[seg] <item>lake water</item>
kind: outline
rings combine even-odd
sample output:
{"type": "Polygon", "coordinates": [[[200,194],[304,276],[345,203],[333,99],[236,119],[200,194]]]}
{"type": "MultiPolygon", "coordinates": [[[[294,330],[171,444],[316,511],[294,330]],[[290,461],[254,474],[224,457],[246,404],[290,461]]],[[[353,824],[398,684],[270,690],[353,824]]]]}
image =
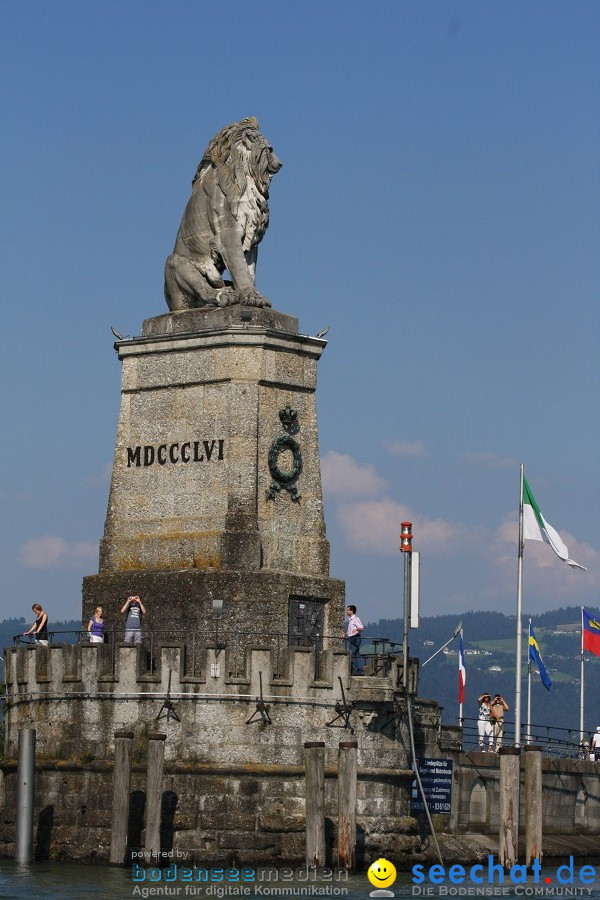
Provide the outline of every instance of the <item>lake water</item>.
{"type": "MultiPolygon", "coordinates": [[[[131,870],[101,865],[90,866],[47,862],[38,862],[23,867],[9,860],[0,860],[0,900],[118,900],[125,898],[144,898],[169,897],[183,900],[187,898],[242,897],[253,900],[263,897],[342,897],[348,900],[366,900],[374,889],[364,874],[349,877],[347,881],[333,880],[324,882],[319,879],[292,883],[288,881],[262,882],[258,887],[247,884],[205,884],[148,880],[149,872],[144,882],[134,883],[131,870]]],[[[398,900],[418,898],[449,898],[455,900],[472,897],[505,897],[523,900],[550,900],[554,898],[571,897],[600,900],[600,867],[597,860],[575,860],[573,884],[557,883],[557,868],[563,861],[543,868],[537,885],[530,876],[527,884],[513,885],[507,873],[504,885],[475,884],[466,878],[463,884],[451,884],[447,876],[443,885],[431,885],[428,880],[418,887],[413,884],[411,873],[401,872],[389,889],[398,900]],[[581,865],[592,866],[592,870],[582,874],[594,883],[584,883],[579,877],[581,865]],[[551,878],[548,886],[545,878],[551,878]]]]}

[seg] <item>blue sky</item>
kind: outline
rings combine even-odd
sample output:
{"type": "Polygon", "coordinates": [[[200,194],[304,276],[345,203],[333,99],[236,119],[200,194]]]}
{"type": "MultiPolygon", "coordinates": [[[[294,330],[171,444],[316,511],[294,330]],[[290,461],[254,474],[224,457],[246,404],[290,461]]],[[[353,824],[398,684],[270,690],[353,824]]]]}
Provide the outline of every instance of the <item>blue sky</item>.
{"type": "Polygon", "coordinates": [[[422,551],[422,602],[425,615],[469,609],[513,609],[515,604],[518,465],[522,460],[538,504],[588,573],[569,570],[543,545],[526,545],[524,608],[533,612],[570,603],[600,606],[599,436],[600,8],[596,2],[336,2],[69,2],[3,3],[0,22],[2,133],[1,285],[3,305],[0,617],[24,614],[39,600],[55,618],[79,615],[81,576],[97,571],[97,545],[103,529],[119,401],[120,373],[109,326],[138,335],[144,318],[164,313],[163,272],[199,159],[209,139],[225,124],[254,114],[285,164],[271,188],[271,225],[258,254],[257,284],[278,309],[298,315],[305,334],[331,325],[319,373],[318,410],[332,574],[346,579],[348,596],[367,621],[401,613],[402,560],[397,550],[401,519],[415,521],[415,547],[422,551]]]}

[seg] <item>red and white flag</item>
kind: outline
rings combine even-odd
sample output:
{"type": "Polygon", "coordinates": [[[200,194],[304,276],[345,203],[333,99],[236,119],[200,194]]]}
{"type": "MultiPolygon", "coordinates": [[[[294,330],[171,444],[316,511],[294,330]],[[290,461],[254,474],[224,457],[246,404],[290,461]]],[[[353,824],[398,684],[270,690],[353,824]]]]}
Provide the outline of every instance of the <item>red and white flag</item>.
{"type": "Polygon", "coordinates": [[[461,629],[459,636],[459,653],[458,658],[459,680],[459,703],[463,705],[465,698],[466,671],[464,659],[463,632],[461,629]]]}

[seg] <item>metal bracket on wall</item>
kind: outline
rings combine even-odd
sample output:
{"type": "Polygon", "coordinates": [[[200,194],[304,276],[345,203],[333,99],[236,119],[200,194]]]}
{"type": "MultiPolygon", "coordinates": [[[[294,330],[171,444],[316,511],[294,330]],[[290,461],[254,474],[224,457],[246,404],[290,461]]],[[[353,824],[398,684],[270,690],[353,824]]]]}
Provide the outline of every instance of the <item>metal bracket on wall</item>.
{"type": "Polygon", "coordinates": [[[167,691],[167,695],[156,718],[159,720],[164,717],[168,723],[172,717],[178,722],[181,722],[170,696],[171,688],[172,670],[169,670],[169,674],[167,691]]]}
{"type": "Polygon", "coordinates": [[[379,732],[383,731],[390,725],[397,720],[401,718],[406,714],[406,708],[397,703],[393,703],[393,711],[389,717],[375,729],[379,732]]]}
{"type": "Polygon", "coordinates": [[[272,724],[272,722],[268,712],[268,708],[263,699],[262,675],[262,671],[259,671],[259,686],[260,696],[256,698],[256,709],[252,716],[247,720],[245,724],[252,724],[260,719],[264,725],[272,724]]]}
{"type": "Polygon", "coordinates": [[[353,702],[347,703],[343,686],[342,678],[338,676],[342,697],[341,701],[338,700],[335,705],[335,710],[337,714],[330,722],[326,723],[326,727],[348,728],[353,735],[354,730],[349,721],[351,712],[353,711],[354,706],[353,702]],[[337,719],[342,719],[342,724],[336,725],[337,719]]]}

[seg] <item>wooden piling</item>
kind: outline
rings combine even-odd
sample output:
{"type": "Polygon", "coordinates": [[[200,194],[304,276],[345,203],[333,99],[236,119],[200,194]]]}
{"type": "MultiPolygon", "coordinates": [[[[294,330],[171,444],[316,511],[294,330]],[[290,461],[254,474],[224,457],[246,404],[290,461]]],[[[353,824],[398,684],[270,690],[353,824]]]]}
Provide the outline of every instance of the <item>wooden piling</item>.
{"type": "Polygon", "coordinates": [[[510,868],[516,863],[518,856],[519,802],[519,783],[520,751],[519,747],[506,746],[501,748],[499,752],[500,763],[499,808],[499,862],[505,869],[510,868]]]}
{"type": "Polygon", "coordinates": [[[525,750],[525,849],[526,856],[525,863],[529,868],[536,859],[541,862],[543,854],[542,850],[543,830],[542,769],[542,747],[538,745],[526,745],[525,750]]]}
{"type": "Polygon", "coordinates": [[[321,868],[325,865],[325,831],[324,808],[324,768],[325,746],[324,742],[306,742],[304,746],[305,750],[305,782],[306,804],[306,865],[321,868]]]}
{"type": "Polygon", "coordinates": [[[114,736],[115,746],[115,758],[113,784],[113,806],[110,853],[110,864],[124,865],[127,848],[130,796],[132,744],[134,736],[133,732],[125,731],[117,731],[114,736]]]}
{"type": "Polygon", "coordinates": [[[160,836],[163,772],[166,734],[158,733],[149,734],[146,798],[146,818],[144,858],[149,862],[158,862],[160,855],[160,836]]]}
{"type": "Polygon", "coordinates": [[[338,867],[354,872],[356,863],[356,811],[357,789],[357,750],[358,744],[356,741],[340,742],[338,752],[338,867]]]}

